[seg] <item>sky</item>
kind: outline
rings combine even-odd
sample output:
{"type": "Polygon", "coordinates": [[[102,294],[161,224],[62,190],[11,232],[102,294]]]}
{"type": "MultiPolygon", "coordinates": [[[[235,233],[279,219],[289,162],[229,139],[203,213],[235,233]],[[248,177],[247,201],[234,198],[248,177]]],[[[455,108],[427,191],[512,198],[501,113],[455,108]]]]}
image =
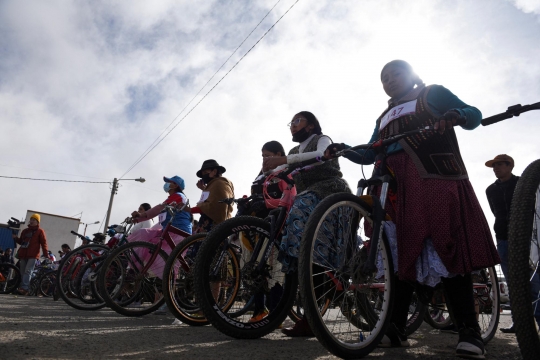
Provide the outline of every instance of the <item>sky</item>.
{"type": "MultiPolygon", "coordinates": [[[[186,194],[193,205],[200,198],[196,174],[205,159],[215,159],[228,170],[223,174],[233,182],[237,197],[250,192],[250,185],[262,165],[260,149],[266,141],[279,140],[288,152],[295,144],[286,125],[298,111],[312,111],[319,119],[324,133],[335,141],[355,145],[369,142],[377,117],[386,107],[387,97],[380,84],[380,72],[385,63],[397,58],[408,61],[426,84],[442,84],[468,104],[478,107],[485,117],[505,111],[508,106],[540,102],[540,0],[416,1],[383,0],[365,1],[282,0],[240,1],[96,1],[90,2],[50,1],[0,1],[0,176],[109,182],[122,176],[111,214],[111,224],[120,222],[145,201],[155,206],[166,198],[161,177],[179,175],[186,180],[186,194]],[[133,169],[124,174],[170,125],[178,126],[133,169]],[[205,88],[202,88],[276,3],[277,5],[205,88]],[[292,5],[296,4],[239,63],[233,67],[292,5]],[[145,178],[144,184],[128,179],[145,178]]],[[[532,111],[510,120],[471,131],[457,129],[461,151],[474,188],[490,225],[494,222],[485,195],[485,188],[496,179],[484,162],[503,152],[515,157],[514,173],[519,175],[530,162],[540,157],[540,111],[532,111]]],[[[104,222],[110,196],[110,183],[67,183],[0,178],[0,222],[5,223],[10,216],[23,217],[27,209],[67,216],[81,216],[82,223],[104,222]]],[[[342,158],[342,172],[353,188],[362,174],[362,167],[342,158]]],[[[87,232],[97,231],[100,225],[90,225],[87,232]]],[[[364,173],[369,176],[372,167],[364,166],[364,173]]]]}

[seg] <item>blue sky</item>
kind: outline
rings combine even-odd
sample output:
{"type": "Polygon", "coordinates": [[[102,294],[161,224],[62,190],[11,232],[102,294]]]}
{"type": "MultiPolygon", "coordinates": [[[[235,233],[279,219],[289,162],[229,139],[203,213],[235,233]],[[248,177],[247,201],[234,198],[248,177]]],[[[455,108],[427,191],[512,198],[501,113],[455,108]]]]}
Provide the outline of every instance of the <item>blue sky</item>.
{"type": "MultiPolygon", "coordinates": [[[[387,99],[380,84],[379,73],[384,63],[397,58],[408,60],[427,84],[443,84],[466,102],[479,108],[485,117],[505,110],[509,105],[540,102],[540,0],[431,1],[300,1],[202,103],[149,155],[125,177],[129,178],[146,177],[145,185],[125,180],[116,197],[111,220],[120,221],[142,202],[156,204],[164,200],[161,176],[181,175],[187,181],[186,193],[193,203],[199,198],[195,173],[205,159],[214,158],[228,169],[225,175],[234,182],[237,195],[249,193],[249,184],[261,166],[260,147],[269,140],[278,140],[289,150],[293,145],[286,124],[300,110],[310,110],[320,119],[324,132],[338,142],[357,144],[368,142],[377,116],[384,110],[387,99]]],[[[224,2],[217,1],[95,2],[84,4],[73,1],[5,1],[0,4],[0,117],[4,130],[0,150],[0,175],[96,181],[120,176],[167,127],[277,0],[224,2]]],[[[458,130],[458,138],[471,179],[490,224],[493,220],[483,192],[495,177],[482,163],[500,153],[507,153],[516,158],[516,174],[540,155],[538,140],[540,112],[532,113],[499,124],[470,131],[458,130]]],[[[32,209],[68,216],[83,212],[83,222],[103,221],[110,193],[107,184],[71,184],[2,179],[0,221],[32,209]]],[[[296,0],[282,0],[201,94],[205,94],[296,0]]],[[[360,167],[343,159],[342,166],[346,179],[354,186],[361,173],[360,167]]]]}

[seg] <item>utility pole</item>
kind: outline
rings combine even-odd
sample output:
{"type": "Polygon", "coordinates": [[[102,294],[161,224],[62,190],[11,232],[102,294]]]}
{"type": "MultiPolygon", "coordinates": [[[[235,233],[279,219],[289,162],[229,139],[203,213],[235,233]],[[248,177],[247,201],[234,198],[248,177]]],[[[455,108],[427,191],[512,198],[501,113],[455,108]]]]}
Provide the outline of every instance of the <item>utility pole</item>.
{"type": "Polygon", "coordinates": [[[114,196],[116,194],[118,185],[118,179],[114,178],[112,185],[111,194],[108,209],[105,223],[103,233],[106,233],[108,228],[113,202],[114,196]]]}
{"type": "MultiPolygon", "coordinates": [[[[117,192],[118,188],[118,183],[119,179],[116,178],[114,178],[112,185],[111,194],[108,209],[105,223],[103,233],[106,233],[109,223],[112,208],[114,196],[117,192]]],[[[144,178],[141,177],[137,179],[120,179],[121,180],[133,180],[142,183],[146,182],[144,178]]]]}

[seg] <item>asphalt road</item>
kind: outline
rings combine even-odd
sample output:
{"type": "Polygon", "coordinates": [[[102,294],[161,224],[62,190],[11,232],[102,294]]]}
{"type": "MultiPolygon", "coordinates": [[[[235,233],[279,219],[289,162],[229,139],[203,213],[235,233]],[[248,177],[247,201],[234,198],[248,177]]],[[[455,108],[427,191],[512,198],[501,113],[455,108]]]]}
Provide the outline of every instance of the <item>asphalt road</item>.
{"type": "MultiPolygon", "coordinates": [[[[278,330],[258,340],[238,340],[225,336],[210,326],[196,327],[185,325],[172,325],[174,318],[170,315],[150,315],[140,318],[127,318],[107,309],[89,312],[74,310],[61,300],[56,302],[49,298],[42,298],[7,295],[0,295],[0,359],[166,359],[170,358],[195,359],[257,359],[337,359],[323,348],[315,338],[287,338],[278,330]]],[[[412,346],[406,349],[377,349],[366,359],[455,359],[454,353],[458,335],[440,333],[424,323],[418,331],[410,337],[412,346]]],[[[520,359],[518,346],[514,335],[498,333],[487,347],[487,359],[520,359]]],[[[511,318],[506,311],[501,316],[501,326],[508,326],[511,318]]],[[[286,326],[291,323],[287,319],[286,326]]]]}

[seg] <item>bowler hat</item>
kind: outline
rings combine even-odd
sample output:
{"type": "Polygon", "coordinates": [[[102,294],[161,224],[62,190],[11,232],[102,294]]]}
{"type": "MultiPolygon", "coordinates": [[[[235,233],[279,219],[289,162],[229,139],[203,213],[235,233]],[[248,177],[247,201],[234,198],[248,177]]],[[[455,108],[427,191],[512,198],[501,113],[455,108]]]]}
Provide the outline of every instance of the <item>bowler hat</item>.
{"type": "Polygon", "coordinates": [[[514,159],[508,155],[504,154],[500,154],[502,155],[498,155],[492,160],[490,160],[485,163],[485,166],[489,167],[493,167],[493,164],[497,162],[508,162],[513,168],[514,164],[514,159]]]}
{"type": "Polygon", "coordinates": [[[212,159],[210,159],[204,161],[201,168],[196,174],[197,177],[202,178],[202,171],[206,169],[212,169],[216,168],[218,169],[220,173],[224,173],[226,170],[224,167],[219,165],[216,160],[212,159]]]}

